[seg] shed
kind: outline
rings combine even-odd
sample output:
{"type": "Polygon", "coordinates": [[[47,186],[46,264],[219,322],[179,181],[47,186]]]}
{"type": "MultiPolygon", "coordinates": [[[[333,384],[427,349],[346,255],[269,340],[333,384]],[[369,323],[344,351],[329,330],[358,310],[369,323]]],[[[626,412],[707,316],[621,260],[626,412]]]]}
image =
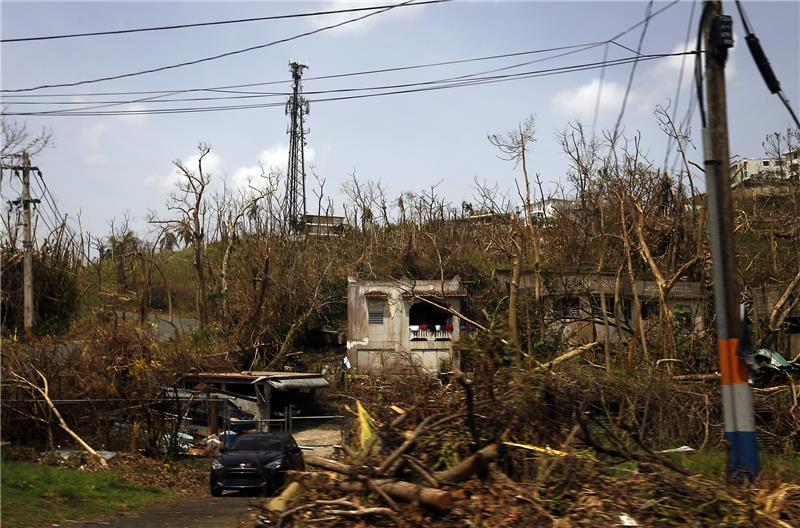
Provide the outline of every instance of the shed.
{"type": "Polygon", "coordinates": [[[240,396],[243,400],[252,402],[252,407],[244,408],[263,420],[284,416],[286,408],[291,406],[293,415],[311,415],[318,405],[316,391],[330,385],[321,374],[315,373],[258,371],[243,371],[241,372],[210,372],[188,373],[183,376],[182,383],[183,388],[194,389],[201,383],[213,389],[240,396]]]}

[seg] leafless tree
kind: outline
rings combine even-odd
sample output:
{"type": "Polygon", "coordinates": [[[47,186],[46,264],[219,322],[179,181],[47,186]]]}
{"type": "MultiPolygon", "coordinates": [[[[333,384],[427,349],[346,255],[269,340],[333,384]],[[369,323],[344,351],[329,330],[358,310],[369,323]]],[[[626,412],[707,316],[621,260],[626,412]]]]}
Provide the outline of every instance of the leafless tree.
{"type": "Polygon", "coordinates": [[[194,256],[193,265],[197,277],[196,294],[196,308],[200,329],[206,328],[209,322],[208,309],[208,292],[206,258],[206,230],[205,226],[207,207],[205,199],[205,195],[211,176],[203,169],[203,161],[211,153],[211,146],[201,142],[198,146],[198,157],[196,170],[186,165],[180,160],[175,160],[173,163],[180,177],[177,183],[177,191],[171,194],[167,210],[178,213],[178,218],[166,220],[151,220],[151,223],[167,225],[179,233],[186,242],[192,247],[194,256]]]}

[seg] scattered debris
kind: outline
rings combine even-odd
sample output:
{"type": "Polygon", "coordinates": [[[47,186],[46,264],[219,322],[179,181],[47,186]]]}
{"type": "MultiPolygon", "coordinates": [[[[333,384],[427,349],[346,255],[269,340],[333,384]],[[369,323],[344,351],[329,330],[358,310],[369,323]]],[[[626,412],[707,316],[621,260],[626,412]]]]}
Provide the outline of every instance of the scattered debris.
{"type": "Polygon", "coordinates": [[[685,445],[675,448],[658,451],[660,453],[684,453],[693,452],[696,450],[688,446],[685,445]]]}

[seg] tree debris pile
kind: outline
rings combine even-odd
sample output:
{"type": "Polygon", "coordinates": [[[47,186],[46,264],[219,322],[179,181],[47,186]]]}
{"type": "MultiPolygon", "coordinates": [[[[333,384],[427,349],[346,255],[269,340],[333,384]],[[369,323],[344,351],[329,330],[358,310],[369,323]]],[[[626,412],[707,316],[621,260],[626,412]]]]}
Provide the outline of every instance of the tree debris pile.
{"type": "Polygon", "coordinates": [[[457,371],[445,382],[423,375],[357,380],[348,389],[357,400],[346,404],[355,417],[357,445],[343,446],[340,461],[306,455],[307,472],[290,472],[290,484],[280,496],[264,503],[258,526],[554,526],[713,526],[724,522],[728,526],[794,526],[800,524],[800,485],[780,483],[786,479],[765,480],[748,489],[729,489],[722,482],[695,475],[655,446],[669,441],[678,442],[690,429],[702,431],[694,439],[717,447],[720,443],[718,407],[697,405],[708,400],[701,387],[677,387],[658,373],[634,383],[573,368],[568,375],[520,368],[513,377],[493,380],[493,396],[479,379],[469,380],[457,371]],[[650,443],[654,423],[668,432],[650,443]],[[680,429],[666,423],[682,419],[691,423],[680,429]],[[547,411],[557,405],[558,413],[547,411]]]}

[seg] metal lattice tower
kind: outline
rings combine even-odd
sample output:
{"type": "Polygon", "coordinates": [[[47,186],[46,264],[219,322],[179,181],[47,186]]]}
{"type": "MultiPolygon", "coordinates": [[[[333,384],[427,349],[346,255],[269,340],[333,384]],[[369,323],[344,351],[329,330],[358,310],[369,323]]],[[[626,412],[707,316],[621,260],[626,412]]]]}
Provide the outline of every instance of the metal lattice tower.
{"type": "Polygon", "coordinates": [[[292,230],[298,231],[306,212],[304,147],[305,141],[304,116],[309,113],[309,104],[302,94],[301,76],[303,72],[309,66],[292,61],[289,66],[293,81],[293,89],[286,106],[286,115],[291,116],[287,131],[289,135],[289,146],[286,191],[284,199],[284,207],[285,219],[292,230]]]}

